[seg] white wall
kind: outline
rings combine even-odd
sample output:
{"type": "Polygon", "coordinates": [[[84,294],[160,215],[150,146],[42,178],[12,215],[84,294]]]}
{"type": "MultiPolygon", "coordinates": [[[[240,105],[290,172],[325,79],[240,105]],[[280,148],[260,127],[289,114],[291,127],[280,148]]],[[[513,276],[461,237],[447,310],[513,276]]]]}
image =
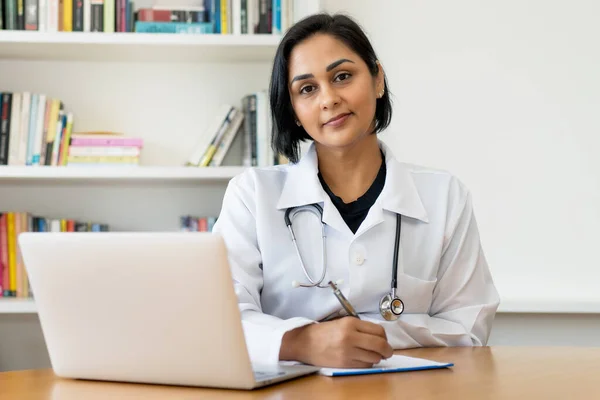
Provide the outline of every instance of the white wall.
{"type": "Polygon", "coordinates": [[[410,0],[394,1],[326,0],[326,11],[344,11],[357,18],[369,35],[386,71],[395,101],[393,123],[383,138],[402,160],[449,170],[459,176],[473,192],[476,213],[486,254],[501,295],[509,301],[533,300],[543,305],[553,301],[558,308],[562,302],[593,304],[599,312],[600,253],[597,249],[600,238],[600,76],[599,72],[600,2],[593,0],[511,0],[488,2],[473,0],[410,0]]]}

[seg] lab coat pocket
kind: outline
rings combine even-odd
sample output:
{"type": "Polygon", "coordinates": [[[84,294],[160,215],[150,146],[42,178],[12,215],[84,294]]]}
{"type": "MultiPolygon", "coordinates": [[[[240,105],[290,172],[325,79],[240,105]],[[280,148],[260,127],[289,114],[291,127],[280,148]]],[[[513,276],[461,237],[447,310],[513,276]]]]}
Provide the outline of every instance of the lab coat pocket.
{"type": "Polygon", "coordinates": [[[405,309],[404,313],[415,314],[421,314],[428,313],[431,306],[433,295],[433,290],[438,280],[429,281],[418,278],[402,273],[398,273],[397,288],[397,295],[404,303],[405,309]]]}

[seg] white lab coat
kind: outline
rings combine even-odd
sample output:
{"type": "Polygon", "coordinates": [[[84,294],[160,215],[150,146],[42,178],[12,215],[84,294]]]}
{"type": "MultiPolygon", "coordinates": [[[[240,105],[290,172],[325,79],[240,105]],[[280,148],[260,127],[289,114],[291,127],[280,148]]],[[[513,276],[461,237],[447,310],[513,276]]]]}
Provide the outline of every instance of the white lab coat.
{"type": "MultiPolygon", "coordinates": [[[[318,179],[317,156],[313,144],[298,164],[249,169],[230,181],[225,194],[221,213],[212,231],[224,236],[249,352],[252,362],[277,363],[282,337],[287,330],[319,321],[342,309],[330,288],[292,288],[292,280],[308,284],[284,221],[285,210],[290,207],[318,202],[323,208],[323,220],[325,224],[327,272],[324,282],[343,280],[339,287],[363,319],[383,326],[390,344],[394,349],[436,346],[475,346],[487,343],[499,300],[480,242],[471,196],[463,184],[449,173],[409,165],[396,160],[387,146],[380,142],[385,158],[387,173],[383,190],[356,233],[352,233],[323,189],[318,179]],[[397,321],[385,321],[379,313],[379,299],[390,291],[397,212],[402,215],[397,294],[405,302],[405,311],[397,321]]],[[[321,274],[322,240],[320,223],[314,215],[301,212],[292,223],[307,270],[316,280],[321,274]]]]}

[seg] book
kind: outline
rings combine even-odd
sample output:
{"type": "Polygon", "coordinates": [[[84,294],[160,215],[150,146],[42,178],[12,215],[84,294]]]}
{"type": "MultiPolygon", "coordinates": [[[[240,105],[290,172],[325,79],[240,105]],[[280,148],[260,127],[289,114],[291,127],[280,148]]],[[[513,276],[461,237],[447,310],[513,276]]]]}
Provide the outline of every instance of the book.
{"type": "Polygon", "coordinates": [[[391,358],[384,360],[370,368],[322,368],[319,370],[319,374],[332,377],[356,375],[375,374],[383,373],[402,372],[425,370],[447,368],[454,366],[454,363],[445,363],[419,358],[397,355],[391,356],[391,358]]]}

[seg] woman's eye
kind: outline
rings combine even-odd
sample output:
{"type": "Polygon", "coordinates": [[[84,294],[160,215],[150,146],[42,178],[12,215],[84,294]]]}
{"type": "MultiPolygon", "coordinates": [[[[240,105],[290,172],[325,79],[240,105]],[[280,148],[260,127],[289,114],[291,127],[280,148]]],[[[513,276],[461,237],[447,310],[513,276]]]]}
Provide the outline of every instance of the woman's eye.
{"type": "Polygon", "coordinates": [[[307,94],[313,91],[313,86],[309,85],[305,85],[307,86],[303,86],[300,90],[300,93],[303,94],[307,94]]]}
{"type": "Polygon", "coordinates": [[[348,79],[351,75],[348,73],[341,73],[337,75],[334,80],[337,81],[342,81],[348,79]]]}

